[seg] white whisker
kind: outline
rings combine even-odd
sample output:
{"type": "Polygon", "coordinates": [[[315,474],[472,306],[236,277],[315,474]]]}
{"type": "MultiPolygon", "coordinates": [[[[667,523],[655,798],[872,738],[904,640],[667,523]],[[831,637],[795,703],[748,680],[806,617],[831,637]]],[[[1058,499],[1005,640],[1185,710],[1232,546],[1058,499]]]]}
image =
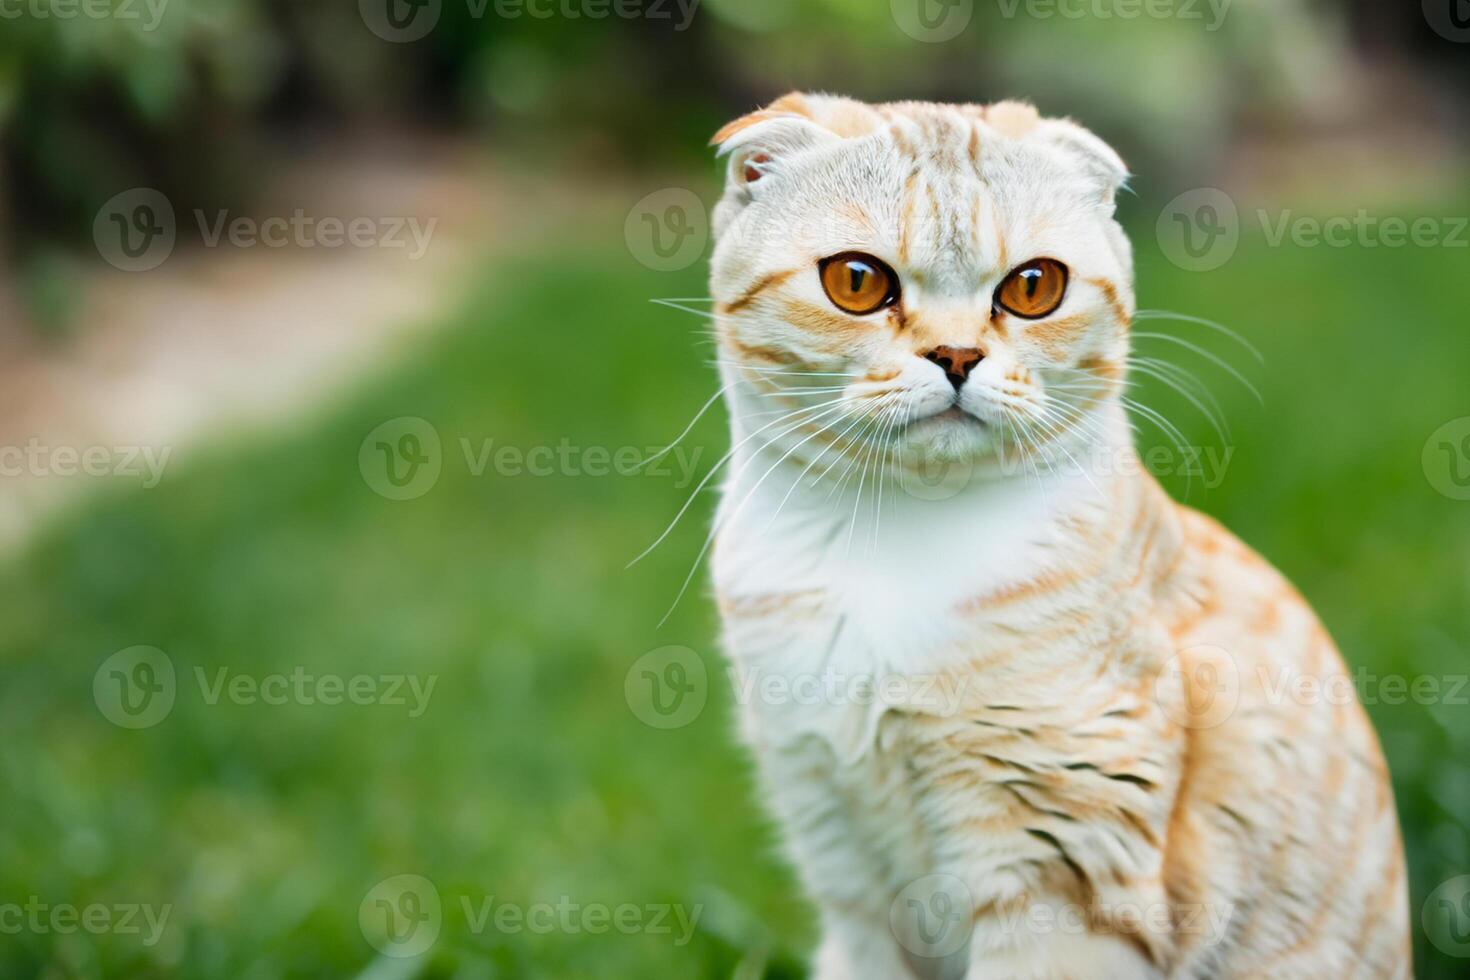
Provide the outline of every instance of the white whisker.
{"type": "Polygon", "coordinates": [[[1260,364],[1265,365],[1265,358],[1253,344],[1238,332],[1226,326],[1204,318],[1162,310],[1140,310],[1135,313],[1135,320],[1159,320],[1185,322],[1206,327],[1228,337],[1245,347],[1260,364]]]}
{"type": "Polygon", "coordinates": [[[1263,408],[1265,407],[1264,398],[1256,387],[1238,370],[1222,358],[1197,344],[1169,334],[1144,332],[1132,334],[1137,339],[1154,339],[1171,342],[1187,349],[1210,361],[1229,373],[1249,391],[1263,408]]]}
{"type": "MultiPolygon", "coordinates": [[[[729,449],[699,483],[669,525],[659,537],[625,567],[632,567],[658,547],[674,529],[693,503],[694,500],[726,462],[744,445],[767,430],[806,412],[814,411],[838,403],[841,399],[796,410],[763,426],[747,436],[729,449]]],[[[803,423],[799,422],[793,428],[798,427],[803,423]]]]}
{"type": "MultiPolygon", "coordinates": [[[[684,596],[703,562],[720,529],[735,519],[763,482],[796,447],[793,447],[767,470],[741,501],[735,512],[727,519],[718,514],[696,558],[669,608],[658,623],[660,628],[664,625],[673,613],[684,596]]],[[[845,406],[836,405],[815,418],[822,418],[828,415],[841,412],[845,406]]],[[[780,434],[776,438],[786,434],[813,420],[807,419],[780,434]]],[[[812,433],[804,442],[812,438],[812,433]]]]}
{"type": "Polygon", "coordinates": [[[678,445],[693,429],[705,414],[721,396],[733,386],[733,382],[722,386],[704,404],[680,434],[670,443],[660,451],[635,465],[635,471],[661,458],[678,445]]]}

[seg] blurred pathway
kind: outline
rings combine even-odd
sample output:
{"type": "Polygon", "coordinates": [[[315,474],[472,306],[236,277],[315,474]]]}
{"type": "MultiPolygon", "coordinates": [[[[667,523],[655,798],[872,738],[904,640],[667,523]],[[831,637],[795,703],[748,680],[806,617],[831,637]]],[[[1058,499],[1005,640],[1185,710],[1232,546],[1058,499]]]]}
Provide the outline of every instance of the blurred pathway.
{"type": "Polygon", "coordinates": [[[444,149],[419,154],[411,160],[368,154],[309,160],[282,177],[252,212],[258,217],[290,216],[299,208],[316,217],[417,217],[421,230],[437,219],[421,258],[406,231],[409,247],[240,247],[225,240],[213,248],[197,248],[198,228],[193,214],[179,213],[180,244],[162,265],[148,272],[121,272],[99,260],[86,273],[74,335],[61,343],[42,343],[21,327],[0,336],[0,551],[10,551],[51,512],[89,483],[105,477],[150,485],[183,457],[202,432],[259,426],[314,404],[389,357],[402,343],[432,326],[440,312],[463,296],[466,267],[492,243],[502,202],[485,161],[466,149],[444,149]]]}

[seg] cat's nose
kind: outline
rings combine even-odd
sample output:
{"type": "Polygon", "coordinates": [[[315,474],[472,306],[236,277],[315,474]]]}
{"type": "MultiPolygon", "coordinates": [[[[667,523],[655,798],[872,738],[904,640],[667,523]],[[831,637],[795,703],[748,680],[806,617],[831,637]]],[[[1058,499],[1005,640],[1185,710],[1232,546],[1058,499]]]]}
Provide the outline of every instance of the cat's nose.
{"type": "Polygon", "coordinates": [[[946,376],[956,391],[960,389],[975,366],[985,358],[984,352],[977,348],[960,348],[949,346],[939,346],[923,354],[925,358],[945,371],[946,376]]]}

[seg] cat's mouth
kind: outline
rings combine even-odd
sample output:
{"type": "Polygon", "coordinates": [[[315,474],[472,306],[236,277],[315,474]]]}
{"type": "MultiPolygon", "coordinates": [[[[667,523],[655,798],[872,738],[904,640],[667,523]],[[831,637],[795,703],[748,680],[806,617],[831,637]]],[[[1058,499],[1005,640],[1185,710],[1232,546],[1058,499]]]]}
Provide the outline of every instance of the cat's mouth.
{"type": "Polygon", "coordinates": [[[912,426],[922,426],[927,429],[934,430],[962,431],[969,428],[986,429],[990,424],[984,419],[963,408],[957,401],[948,407],[913,420],[912,426]]]}
{"type": "Polygon", "coordinates": [[[971,414],[956,404],[930,417],[934,421],[940,422],[971,423],[982,426],[986,424],[983,420],[971,414]]]}

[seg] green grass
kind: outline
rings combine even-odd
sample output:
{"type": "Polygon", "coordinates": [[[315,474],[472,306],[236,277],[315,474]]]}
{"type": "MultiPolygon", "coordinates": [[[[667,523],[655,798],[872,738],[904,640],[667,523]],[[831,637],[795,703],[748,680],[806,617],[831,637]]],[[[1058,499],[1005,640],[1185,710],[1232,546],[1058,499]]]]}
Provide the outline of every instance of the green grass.
{"type": "MultiPolygon", "coordinates": [[[[700,295],[702,270],[664,276],[641,269],[614,240],[622,221],[610,218],[607,238],[502,262],[432,346],[362,386],[350,400],[286,430],[211,448],[148,492],[113,491],[76,509],[0,572],[0,902],[170,904],[164,938],[25,930],[0,940],[0,975],[7,977],[677,977],[800,976],[814,921],[776,852],[734,732],[708,601],[693,591],[662,630],[655,627],[702,543],[707,506],[698,509],[646,563],[624,570],[688,495],[672,476],[473,476],[459,445],[651,447],[675,435],[716,386],[695,318],[649,306],[648,297],[700,295]],[[235,672],[438,676],[421,718],[393,705],[209,704],[194,680],[225,665],[235,672]],[[461,909],[491,896],[498,902],[702,905],[698,929],[686,945],[667,935],[475,931],[461,909]],[[642,654],[670,643],[696,649],[715,679],[707,708],[689,727],[665,732],[641,724],[624,699],[624,675],[642,654]],[[359,905],[376,881],[408,872],[433,880],[446,909],[438,942],[420,959],[381,958],[358,928],[359,905]],[[179,677],[174,710],[156,727],[128,731],[108,723],[92,700],[93,672],[113,652],[142,643],[166,651],[179,677]],[[429,419],[444,442],[439,483],[417,500],[389,501],[371,490],[358,469],[358,447],[375,426],[402,415],[429,419]]],[[[1265,411],[1221,371],[1175,351],[1209,380],[1234,428],[1235,456],[1220,488],[1190,494],[1285,570],[1316,605],[1352,663],[1411,675],[1463,673],[1470,626],[1470,505],[1436,494],[1420,467],[1423,443],[1440,423],[1470,413],[1464,318],[1470,298],[1462,251],[1273,249],[1249,235],[1234,262],[1210,275],[1174,270],[1141,241],[1140,304],[1210,316],[1239,328],[1265,352],[1264,369],[1198,327],[1167,328],[1229,356],[1263,387],[1265,411]]],[[[1463,802],[1470,797],[1470,708],[1373,705],[1396,777],[1412,865],[1414,909],[1439,881],[1470,869],[1463,802]]],[[[706,469],[724,449],[720,417],[713,411],[688,439],[706,469]]],[[[1154,393],[1191,439],[1213,445],[1209,426],[1182,403],[1154,393]]],[[[1420,941],[1420,977],[1453,977],[1456,964],[1420,941]]]]}

